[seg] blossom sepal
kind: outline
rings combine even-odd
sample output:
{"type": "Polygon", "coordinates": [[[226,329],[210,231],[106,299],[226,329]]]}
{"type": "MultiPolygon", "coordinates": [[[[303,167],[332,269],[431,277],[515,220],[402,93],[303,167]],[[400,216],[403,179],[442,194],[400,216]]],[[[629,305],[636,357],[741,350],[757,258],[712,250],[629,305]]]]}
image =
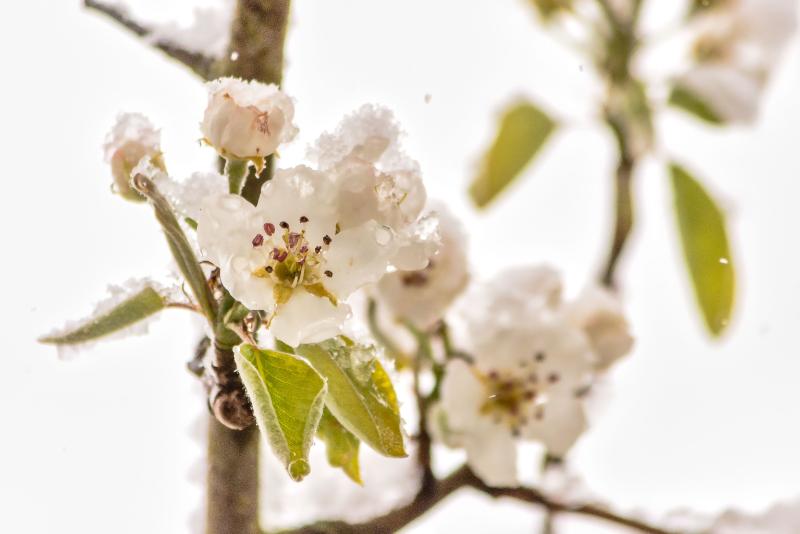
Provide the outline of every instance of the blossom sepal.
{"type": "Polygon", "coordinates": [[[292,480],[299,481],[310,473],[309,452],[322,415],[327,388],[325,380],[306,362],[292,354],[262,349],[246,343],[234,349],[234,356],[237,368],[252,406],[257,423],[263,435],[275,454],[283,463],[292,480]]]}
{"type": "Polygon", "coordinates": [[[343,426],[366,444],[382,455],[392,457],[407,457],[397,397],[390,378],[376,356],[374,347],[359,345],[341,336],[321,343],[300,345],[296,353],[307,359],[314,368],[327,380],[328,390],[326,406],[343,426]]]}

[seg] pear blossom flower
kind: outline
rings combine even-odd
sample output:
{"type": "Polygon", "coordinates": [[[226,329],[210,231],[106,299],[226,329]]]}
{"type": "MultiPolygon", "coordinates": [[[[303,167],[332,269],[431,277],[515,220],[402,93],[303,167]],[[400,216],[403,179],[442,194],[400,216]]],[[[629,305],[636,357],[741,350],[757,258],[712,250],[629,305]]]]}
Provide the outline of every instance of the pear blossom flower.
{"type": "Polygon", "coordinates": [[[215,148],[221,156],[228,158],[247,159],[263,158],[273,153],[281,143],[289,142],[295,135],[298,129],[293,125],[294,107],[291,99],[276,86],[263,84],[255,81],[245,81],[235,78],[227,77],[208,82],[209,100],[200,129],[206,142],[215,148]]]}
{"type": "Polygon", "coordinates": [[[757,117],[760,97],[784,47],[796,30],[797,22],[797,3],[793,0],[727,0],[718,2],[700,11],[694,22],[695,31],[699,36],[694,46],[694,54],[698,63],[678,78],[677,85],[695,96],[721,120],[742,123],[752,123],[757,117]]]}
{"type": "Polygon", "coordinates": [[[563,456],[568,452],[587,427],[582,397],[596,375],[629,350],[632,342],[618,304],[610,294],[593,289],[572,303],[561,301],[561,284],[557,273],[548,267],[510,269],[470,291],[460,301],[464,346],[474,361],[450,360],[442,384],[441,401],[429,418],[434,436],[450,446],[464,448],[471,468],[489,485],[512,486],[516,484],[516,440],[538,441],[554,456],[563,456]]]}
{"type": "Polygon", "coordinates": [[[397,252],[391,262],[394,267],[403,270],[415,270],[425,268],[429,258],[435,251],[434,224],[427,224],[419,219],[426,202],[426,192],[417,163],[404,154],[400,146],[400,130],[390,110],[376,106],[365,105],[342,121],[333,133],[323,133],[309,155],[317,161],[319,169],[329,174],[338,187],[339,204],[348,208],[341,213],[340,225],[342,229],[357,226],[370,219],[392,228],[398,243],[397,252]]]}
{"type": "Polygon", "coordinates": [[[134,113],[123,113],[118,116],[114,126],[107,136],[104,145],[105,158],[111,167],[114,192],[128,200],[135,201],[144,201],[143,197],[131,187],[130,180],[132,171],[144,157],[148,163],[162,170],[165,168],[160,147],[160,133],[145,115],[134,113]]]}
{"type": "Polygon", "coordinates": [[[423,269],[408,271],[396,271],[383,277],[378,284],[378,295],[396,318],[408,321],[420,330],[426,330],[440,320],[456,297],[461,294],[466,287],[469,280],[469,275],[466,248],[466,235],[460,222],[442,204],[434,204],[434,212],[439,224],[439,231],[441,242],[437,254],[431,258],[427,266],[423,269]]]}

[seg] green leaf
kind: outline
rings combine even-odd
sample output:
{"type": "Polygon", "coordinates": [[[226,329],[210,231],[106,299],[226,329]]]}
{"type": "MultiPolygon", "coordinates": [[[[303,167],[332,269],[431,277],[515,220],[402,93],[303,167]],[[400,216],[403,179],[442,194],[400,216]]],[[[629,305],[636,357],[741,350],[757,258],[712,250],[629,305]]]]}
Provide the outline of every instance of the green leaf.
{"type": "Polygon", "coordinates": [[[681,86],[674,86],[669,97],[669,104],[691,114],[697,118],[714,125],[722,125],[724,121],[705,101],[689,90],[681,86]]]}
{"type": "Polygon", "coordinates": [[[43,343],[63,345],[70,345],[83,343],[104,337],[134,324],[160,311],[166,307],[165,299],[153,287],[147,287],[104,313],[93,317],[87,322],[67,332],[44,337],[38,340],[43,343]]]}
{"type": "Polygon", "coordinates": [[[333,416],[329,410],[325,409],[321,418],[317,432],[318,437],[326,443],[327,458],[330,465],[342,469],[348,477],[358,484],[362,484],[358,456],[360,443],[357,437],[350,432],[333,416]]]}
{"type": "Polygon", "coordinates": [[[403,457],[407,455],[405,450],[398,402],[390,378],[373,353],[373,349],[353,344],[347,340],[331,340],[321,343],[298,346],[297,353],[305,357],[318,372],[327,379],[328,389],[326,405],[337,419],[353,434],[381,454],[392,457],[403,457]]]}
{"type": "Polygon", "coordinates": [[[523,102],[515,105],[506,111],[501,120],[498,133],[493,145],[485,156],[481,172],[470,185],[469,194],[478,207],[485,207],[516,178],[536,155],[557,125],[541,110],[529,102],[523,102]]]}
{"type": "Polygon", "coordinates": [[[152,202],[156,217],[162,228],[173,256],[183,276],[189,285],[200,308],[213,326],[215,315],[214,301],[202,270],[192,248],[175,216],[167,199],[161,195],[151,180],[138,173],[133,179],[133,183],[136,189],[152,202]]]}
{"type": "Polygon", "coordinates": [[[713,335],[718,336],[724,331],[732,315],[735,292],[735,273],[723,213],[699,182],[680,166],[672,163],[670,170],[675,198],[675,208],[685,257],[696,295],[707,327],[713,335]]]}
{"type": "Polygon", "coordinates": [[[308,454],[323,411],[326,388],[325,381],[308,363],[290,354],[258,348],[254,346],[243,344],[234,353],[237,367],[252,405],[256,419],[261,430],[276,456],[283,462],[290,476],[296,481],[302,480],[310,471],[308,454]]]}

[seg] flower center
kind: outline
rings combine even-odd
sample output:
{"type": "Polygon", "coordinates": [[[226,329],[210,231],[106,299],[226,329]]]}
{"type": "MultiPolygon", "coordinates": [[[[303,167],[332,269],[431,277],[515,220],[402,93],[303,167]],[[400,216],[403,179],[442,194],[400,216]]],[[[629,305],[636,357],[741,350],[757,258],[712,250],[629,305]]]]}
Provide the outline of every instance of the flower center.
{"type": "Polygon", "coordinates": [[[335,305],[335,297],[326,290],[322,284],[323,276],[329,278],[335,274],[329,270],[322,270],[324,255],[333,240],[326,234],[320,244],[313,245],[306,237],[306,226],[309,221],[308,217],[300,216],[298,228],[293,229],[287,221],[280,221],[277,227],[270,221],[263,223],[263,233],[256,234],[252,241],[253,248],[263,248],[266,254],[265,263],[253,272],[254,276],[270,279],[275,285],[276,303],[281,304],[286,302],[295,288],[302,287],[313,294],[327,298],[335,305]]]}
{"type": "Polygon", "coordinates": [[[541,377],[536,364],[545,361],[545,354],[541,352],[536,352],[533,357],[533,362],[525,361],[521,363],[519,369],[507,370],[490,370],[479,377],[484,384],[488,396],[480,408],[480,414],[491,416],[497,423],[505,423],[510,427],[514,436],[519,435],[520,428],[527,424],[530,417],[540,420],[544,418],[547,399],[546,392],[548,386],[559,381],[560,377],[554,372],[541,377]]]}

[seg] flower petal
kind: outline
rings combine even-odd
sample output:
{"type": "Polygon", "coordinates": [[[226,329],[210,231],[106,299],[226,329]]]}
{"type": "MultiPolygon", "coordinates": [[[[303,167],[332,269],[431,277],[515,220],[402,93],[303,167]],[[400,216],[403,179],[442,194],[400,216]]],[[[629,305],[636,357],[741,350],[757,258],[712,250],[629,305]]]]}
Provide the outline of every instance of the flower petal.
{"type": "Polygon", "coordinates": [[[472,433],[465,440],[465,448],[469,465],[476,475],[488,485],[496,487],[512,487],[518,485],[517,470],[517,446],[508,428],[499,425],[489,424],[477,431],[472,433]]]}
{"type": "Polygon", "coordinates": [[[334,237],[330,248],[325,255],[327,269],[332,273],[332,277],[324,281],[325,287],[340,298],[345,298],[354,291],[366,284],[377,281],[387,270],[389,259],[396,251],[396,243],[392,231],[374,221],[369,221],[358,227],[343,231],[334,237]]]}
{"type": "Polygon", "coordinates": [[[328,299],[315,296],[301,289],[295,289],[289,301],[278,309],[270,327],[270,332],[278,339],[291,346],[295,347],[303,343],[315,343],[329,339],[341,333],[341,329],[350,312],[350,307],[340,302],[336,307],[328,299]]]}
{"type": "Polygon", "coordinates": [[[542,418],[530,417],[528,423],[521,428],[523,438],[540,441],[547,448],[548,452],[558,457],[564,456],[574,444],[587,427],[587,423],[581,400],[573,394],[552,395],[545,404],[542,418]]]}

